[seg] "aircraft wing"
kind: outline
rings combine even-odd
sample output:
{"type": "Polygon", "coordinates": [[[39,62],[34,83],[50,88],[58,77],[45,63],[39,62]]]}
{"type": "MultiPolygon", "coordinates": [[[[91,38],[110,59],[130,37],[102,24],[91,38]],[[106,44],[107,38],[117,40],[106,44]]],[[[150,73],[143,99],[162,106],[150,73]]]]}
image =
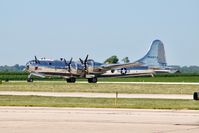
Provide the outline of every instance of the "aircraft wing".
{"type": "Polygon", "coordinates": [[[119,68],[123,68],[134,67],[144,65],[142,63],[138,62],[133,62],[133,63],[119,64],[111,64],[103,65],[102,64],[101,69],[108,70],[119,68]]]}

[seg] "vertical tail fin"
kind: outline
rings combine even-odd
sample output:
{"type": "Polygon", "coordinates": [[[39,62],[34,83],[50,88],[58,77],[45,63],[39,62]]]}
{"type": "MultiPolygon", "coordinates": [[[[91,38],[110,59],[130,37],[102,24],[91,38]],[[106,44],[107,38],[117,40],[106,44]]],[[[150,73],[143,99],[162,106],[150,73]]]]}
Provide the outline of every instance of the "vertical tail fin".
{"type": "Polygon", "coordinates": [[[149,51],[148,52],[144,57],[137,61],[139,62],[145,64],[143,65],[152,66],[165,66],[167,65],[165,52],[164,45],[160,40],[154,40],[152,44],[149,51]]]}

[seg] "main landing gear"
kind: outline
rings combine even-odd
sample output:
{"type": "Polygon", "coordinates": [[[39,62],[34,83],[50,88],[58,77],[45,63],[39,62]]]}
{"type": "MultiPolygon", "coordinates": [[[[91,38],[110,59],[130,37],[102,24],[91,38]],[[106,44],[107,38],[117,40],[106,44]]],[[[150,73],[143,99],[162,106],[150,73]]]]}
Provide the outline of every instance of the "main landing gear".
{"type": "Polygon", "coordinates": [[[66,78],[67,83],[75,83],[76,82],[76,78],[72,77],[67,79],[66,78]]]}
{"type": "Polygon", "coordinates": [[[88,78],[88,83],[97,83],[97,77],[92,77],[94,78],[88,78]]]}
{"type": "MultiPolygon", "coordinates": [[[[76,78],[75,77],[71,77],[66,79],[67,83],[75,83],[76,82],[76,78]]],[[[90,78],[86,78],[88,79],[88,83],[97,83],[97,77],[94,77],[90,78]]]]}
{"type": "Polygon", "coordinates": [[[33,78],[29,78],[28,77],[27,82],[33,82],[33,78]]]}

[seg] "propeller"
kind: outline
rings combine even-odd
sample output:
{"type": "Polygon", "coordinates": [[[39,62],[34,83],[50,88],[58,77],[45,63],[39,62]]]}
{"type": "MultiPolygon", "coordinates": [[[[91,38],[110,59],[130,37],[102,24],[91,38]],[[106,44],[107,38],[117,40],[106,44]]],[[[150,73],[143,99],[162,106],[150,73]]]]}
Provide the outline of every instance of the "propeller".
{"type": "Polygon", "coordinates": [[[87,68],[87,64],[88,58],[89,55],[87,55],[85,59],[86,60],[82,60],[80,57],[79,59],[81,63],[84,67],[84,78],[88,72],[87,68]]]}
{"type": "Polygon", "coordinates": [[[35,58],[35,63],[38,64],[40,63],[36,56],[34,56],[35,58]]]}
{"type": "Polygon", "coordinates": [[[71,58],[68,64],[68,71],[71,72],[71,65],[73,58],[71,58]]]}
{"type": "Polygon", "coordinates": [[[66,66],[68,66],[68,72],[71,72],[71,65],[73,58],[71,58],[68,64],[64,58],[65,67],[66,66]]]}

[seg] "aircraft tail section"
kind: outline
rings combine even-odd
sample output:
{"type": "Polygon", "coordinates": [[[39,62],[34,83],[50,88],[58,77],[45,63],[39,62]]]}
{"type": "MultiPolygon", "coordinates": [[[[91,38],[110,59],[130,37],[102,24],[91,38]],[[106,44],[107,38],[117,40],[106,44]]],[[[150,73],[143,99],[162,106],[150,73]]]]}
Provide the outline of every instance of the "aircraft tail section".
{"type": "Polygon", "coordinates": [[[167,65],[165,52],[164,45],[160,40],[154,40],[152,44],[149,51],[148,52],[144,57],[137,61],[138,62],[145,64],[143,65],[152,66],[156,66],[163,67],[167,65]]]}

